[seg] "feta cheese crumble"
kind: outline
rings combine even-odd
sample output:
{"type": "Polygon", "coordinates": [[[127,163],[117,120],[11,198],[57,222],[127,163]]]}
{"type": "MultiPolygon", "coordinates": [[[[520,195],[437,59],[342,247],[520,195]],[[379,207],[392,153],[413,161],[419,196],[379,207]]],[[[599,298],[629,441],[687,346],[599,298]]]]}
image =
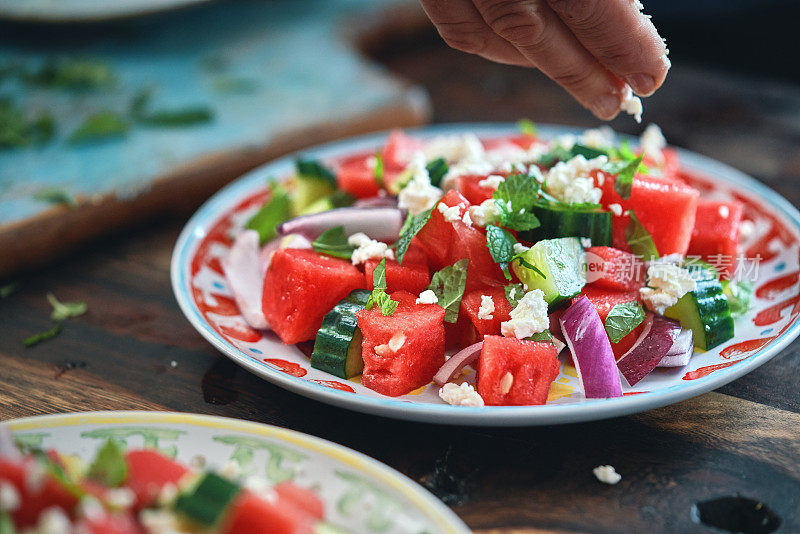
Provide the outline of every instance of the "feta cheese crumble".
{"type": "Polygon", "coordinates": [[[613,203],[608,206],[609,210],[616,216],[622,216],[623,212],[622,206],[621,205],[617,203],[613,203]]]}
{"type": "Polygon", "coordinates": [[[740,229],[740,236],[742,240],[747,240],[752,237],[755,233],[755,225],[752,221],[748,220],[744,220],[741,224],[740,229]]]}
{"type": "Polygon", "coordinates": [[[620,109],[628,114],[633,116],[637,123],[641,123],[641,118],[643,110],[643,106],[640,98],[634,95],[630,86],[626,84],[622,87],[620,109]]]}
{"type": "Polygon", "coordinates": [[[622,476],[616,472],[614,467],[610,465],[604,465],[593,468],[593,472],[594,476],[601,482],[606,484],[613,485],[617,484],[621,480],[622,476]]]}
{"type": "Polygon", "coordinates": [[[596,187],[591,176],[591,171],[599,168],[608,162],[608,158],[603,155],[587,160],[580,154],[568,160],[559,162],[548,171],[546,178],[548,192],[553,196],[567,203],[599,203],[602,196],[602,190],[596,187]]]}
{"type": "Polygon", "coordinates": [[[354,266],[365,262],[370,259],[394,259],[394,253],[387,244],[370,238],[366,234],[359,232],[348,237],[348,243],[356,248],[352,254],[351,261],[354,266]]]}
{"type": "Polygon", "coordinates": [[[658,164],[663,164],[664,159],[662,150],[668,145],[664,137],[660,128],[655,124],[649,124],[640,137],[640,146],[646,156],[647,156],[658,164]]]}
{"type": "Polygon", "coordinates": [[[468,209],[469,214],[472,221],[476,226],[484,227],[489,224],[496,222],[500,219],[500,211],[494,199],[487,199],[479,205],[470,206],[468,209]]]}
{"type": "Polygon", "coordinates": [[[462,221],[466,226],[471,227],[472,225],[472,219],[471,219],[469,211],[466,211],[462,217],[462,221]]]}
{"type": "Polygon", "coordinates": [[[420,293],[418,298],[416,299],[416,303],[427,304],[438,304],[438,299],[435,293],[431,290],[425,290],[420,293]]]}
{"type": "Polygon", "coordinates": [[[459,385],[452,383],[446,383],[439,391],[439,397],[450,405],[459,406],[471,406],[480,407],[484,406],[484,402],[472,385],[465,382],[459,385]]]}
{"type": "Polygon", "coordinates": [[[479,181],[479,186],[486,188],[494,189],[496,190],[499,186],[499,185],[505,181],[505,177],[498,175],[489,175],[484,179],[479,181]]]}
{"type": "Polygon", "coordinates": [[[592,244],[591,238],[584,237],[580,237],[581,246],[584,248],[589,248],[593,245],[592,244]]]}
{"type": "Polygon", "coordinates": [[[728,218],[730,214],[730,211],[728,206],[723,205],[719,207],[718,212],[720,216],[724,219],[728,218]]]}
{"type": "Polygon", "coordinates": [[[676,265],[667,263],[654,263],[648,269],[647,287],[640,288],[640,295],[646,306],[651,310],[663,315],[666,309],[674,305],[685,294],[696,289],[696,282],[689,271],[676,265]]]}
{"type": "Polygon", "coordinates": [[[544,293],[537,288],[526,293],[510,313],[510,320],[501,323],[501,332],[503,336],[524,339],[548,329],[549,325],[549,321],[547,313],[548,307],[544,297],[544,293]]]}
{"type": "Polygon", "coordinates": [[[0,511],[9,512],[13,512],[18,509],[21,503],[20,496],[14,485],[4,481],[0,481],[0,511]]]}
{"type": "Polygon", "coordinates": [[[437,207],[438,211],[443,215],[446,222],[453,222],[461,220],[461,210],[460,206],[449,206],[441,201],[437,207]]]}
{"type": "Polygon", "coordinates": [[[402,189],[398,195],[398,206],[403,209],[407,209],[410,215],[416,215],[432,208],[441,197],[443,193],[441,189],[431,185],[429,173],[426,168],[426,163],[425,156],[421,153],[416,153],[405,170],[410,173],[411,179],[407,185],[402,189]]]}
{"type": "Polygon", "coordinates": [[[495,309],[494,301],[491,296],[487,295],[481,295],[481,303],[478,312],[478,318],[484,320],[491,320],[493,317],[493,313],[495,309]]]}
{"type": "Polygon", "coordinates": [[[530,250],[530,247],[528,247],[518,242],[517,242],[513,244],[513,250],[515,255],[522,254],[528,250],[530,250]]]}
{"type": "Polygon", "coordinates": [[[615,133],[609,126],[602,126],[598,128],[585,130],[581,138],[581,144],[593,148],[601,148],[613,145],[615,133]]]}

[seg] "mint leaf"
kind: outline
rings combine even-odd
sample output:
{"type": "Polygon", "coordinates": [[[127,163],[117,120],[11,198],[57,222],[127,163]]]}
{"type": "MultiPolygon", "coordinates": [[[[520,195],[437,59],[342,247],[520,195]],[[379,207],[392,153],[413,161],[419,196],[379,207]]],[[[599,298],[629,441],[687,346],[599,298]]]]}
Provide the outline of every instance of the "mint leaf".
{"type": "Polygon", "coordinates": [[[512,309],[516,307],[519,302],[523,297],[525,293],[523,284],[518,283],[514,283],[506,286],[504,288],[505,295],[507,300],[512,308],[512,309]]]}
{"type": "Polygon", "coordinates": [[[350,259],[356,248],[349,243],[348,239],[344,232],[343,226],[338,226],[329,229],[322,233],[312,244],[313,249],[319,253],[346,259],[350,259]]]}
{"type": "Polygon", "coordinates": [[[545,329],[544,331],[536,333],[529,337],[524,339],[532,341],[552,341],[553,337],[550,332],[549,329],[545,329]]]}
{"type": "Polygon", "coordinates": [[[629,334],[638,326],[642,323],[645,318],[645,311],[639,303],[635,302],[628,302],[615,305],[609,313],[605,321],[605,329],[611,342],[616,344],[622,339],[629,334]]]}
{"type": "Polygon", "coordinates": [[[449,166],[444,158],[438,158],[431,161],[425,166],[429,174],[430,182],[433,186],[439,187],[444,177],[449,170],[449,166]]]}
{"type": "Polygon", "coordinates": [[[408,215],[400,232],[395,252],[396,258],[399,264],[402,264],[403,259],[413,238],[427,223],[431,216],[432,208],[416,215],[408,215]]]}
{"type": "Polygon", "coordinates": [[[525,251],[515,255],[512,259],[518,261],[521,266],[531,270],[538,274],[541,278],[545,279],[547,278],[546,274],[542,271],[535,265],[531,263],[525,258],[525,253],[528,251],[525,251]]]}
{"type": "Polygon", "coordinates": [[[572,152],[560,145],[556,145],[547,152],[540,156],[536,163],[539,165],[549,168],[559,161],[566,161],[572,158],[572,152]]]}
{"type": "Polygon", "coordinates": [[[51,319],[55,321],[61,321],[79,316],[83,314],[87,311],[88,307],[85,302],[81,302],[63,303],[57,300],[53,293],[47,293],[46,297],[52,308],[51,319]]]}
{"type": "Polygon", "coordinates": [[[375,268],[373,271],[373,285],[374,289],[381,289],[385,290],[387,288],[387,284],[385,270],[385,257],[375,268]]]}
{"type": "Polygon", "coordinates": [[[51,329],[34,335],[27,338],[23,341],[24,347],[30,347],[42,342],[48,340],[57,336],[61,332],[62,328],[62,323],[58,322],[60,323],[55,324],[51,329]]]}
{"type": "Polygon", "coordinates": [[[62,188],[54,187],[48,187],[39,190],[32,195],[35,200],[52,204],[64,204],[73,208],[76,204],[75,198],[68,192],[62,188]]]}
{"type": "Polygon", "coordinates": [[[384,185],[384,166],[383,157],[380,151],[375,154],[374,180],[381,189],[384,185]]]}
{"type": "Polygon", "coordinates": [[[494,225],[486,225],[486,244],[492,258],[495,262],[499,264],[506,278],[510,281],[509,263],[515,258],[514,245],[518,241],[511,233],[504,229],[494,225]]]}
{"type": "Polygon", "coordinates": [[[575,143],[571,149],[571,153],[572,157],[579,155],[581,155],[587,160],[596,158],[602,155],[605,156],[609,156],[609,151],[604,149],[595,148],[587,146],[577,143],[575,143]]]}
{"type": "Polygon", "coordinates": [[[502,225],[513,230],[522,231],[530,230],[541,226],[538,218],[530,211],[537,200],[541,186],[536,177],[530,174],[512,174],[503,181],[493,195],[501,215],[502,225]]]}
{"type": "Polygon", "coordinates": [[[603,170],[612,174],[616,173],[617,175],[615,179],[614,186],[615,191],[624,199],[629,199],[631,194],[631,190],[634,176],[638,169],[644,155],[639,155],[637,158],[620,166],[619,162],[606,165],[603,170]]]}
{"type": "Polygon", "coordinates": [[[534,137],[537,133],[537,129],[534,122],[526,118],[524,118],[517,121],[517,128],[522,134],[534,137]]]}
{"type": "Polygon", "coordinates": [[[333,172],[319,161],[310,159],[298,159],[295,163],[296,171],[298,175],[309,178],[316,178],[327,182],[336,188],[336,177],[333,172]]]}
{"type": "Polygon", "coordinates": [[[396,310],[400,302],[392,300],[388,294],[383,289],[376,289],[369,295],[365,308],[368,310],[377,305],[381,311],[382,315],[387,316],[391,316],[396,310]]]}
{"type": "Polygon", "coordinates": [[[438,300],[438,304],[445,309],[445,315],[444,319],[446,322],[455,323],[458,318],[460,303],[465,289],[468,265],[469,260],[465,258],[458,261],[451,266],[445,267],[432,276],[430,284],[426,289],[432,290],[436,295],[438,300]]]}
{"type": "Polygon", "coordinates": [[[14,293],[19,290],[22,284],[18,282],[11,282],[7,284],[0,286],[0,299],[4,299],[8,297],[14,293]]]}
{"type": "Polygon", "coordinates": [[[742,315],[748,311],[751,305],[753,296],[753,284],[747,280],[729,282],[724,285],[723,293],[727,300],[732,316],[736,317],[742,315]]]}
{"type": "Polygon", "coordinates": [[[271,184],[271,193],[269,198],[258,212],[257,212],[245,223],[245,228],[255,230],[259,233],[259,240],[262,245],[275,237],[277,228],[280,224],[291,217],[290,206],[290,199],[288,191],[280,184],[271,184]]]}
{"type": "Polygon", "coordinates": [[[68,141],[73,144],[104,139],[122,137],[126,135],[130,126],[129,122],[118,114],[110,110],[105,110],[93,114],[86,119],[82,125],[71,134],[68,141]]]}
{"type": "Polygon", "coordinates": [[[630,210],[630,220],[625,230],[625,237],[634,255],[636,255],[647,261],[660,257],[652,237],[636,216],[634,212],[630,210]]]}
{"type": "Polygon", "coordinates": [[[116,441],[109,439],[97,452],[95,457],[87,472],[88,478],[108,487],[118,487],[127,477],[127,466],[124,455],[124,451],[116,441]]]}

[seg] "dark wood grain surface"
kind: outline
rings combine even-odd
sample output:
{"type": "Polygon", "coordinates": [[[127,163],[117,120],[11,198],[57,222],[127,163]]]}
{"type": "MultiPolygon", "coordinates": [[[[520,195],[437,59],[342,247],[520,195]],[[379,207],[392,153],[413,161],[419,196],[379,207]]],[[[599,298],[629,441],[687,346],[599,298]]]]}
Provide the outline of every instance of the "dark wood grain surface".
{"type": "MultiPolygon", "coordinates": [[[[23,288],[0,303],[0,419],[39,414],[85,410],[130,409],[178,410],[228,416],[275,424],[326,438],[377,458],[429,487],[478,533],[590,532],[713,532],[691,518],[695,503],[732,495],[750,498],[775,512],[780,522],[779,532],[800,532],[800,342],[795,342],[766,365],[716,392],[664,408],[632,416],[587,424],[517,429],[482,429],[415,424],[357,414],[308,400],[269,384],[225,359],[196,333],[181,314],[173,298],[168,275],[170,255],[186,214],[179,214],[143,229],[110,239],[59,264],[23,277],[23,288]],[[21,339],[50,327],[47,290],[64,300],[87,300],[90,312],[68,322],[58,338],[26,350],[21,339]],[[613,464],[624,478],[617,486],[602,485],[591,475],[593,466],[613,464]]],[[[800,88],[721,73],[677,61],[664,89],[645,103],[645,120],[660,123],[669,141],[712,156],[755,175],[797,205],[800,201],[800,120],[800,88]]],[[[430,89],[437,121],[514,120],[523,115],[538,121],[592,126],[596,121],[536,72],[495,65],[448,50],[425,36],[398,51],[391,46],[378,52],[391,68],[430,89]]],[[[621,131],[636,132],[639,128],[630,120],[619,119],[611,125],[621,131]]],[[[733,502],[722,514],[735,519],[744,508],[733,502]]]]}

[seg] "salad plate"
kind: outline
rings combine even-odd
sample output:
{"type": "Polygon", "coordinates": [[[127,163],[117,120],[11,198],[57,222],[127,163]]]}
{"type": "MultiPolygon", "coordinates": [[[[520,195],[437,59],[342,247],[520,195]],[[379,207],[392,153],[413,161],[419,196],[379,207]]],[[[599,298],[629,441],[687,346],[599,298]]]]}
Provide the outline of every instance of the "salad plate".
{"type": "MultiPolygon", "coordinates": [[[[675,149],[688,184],[699,191],[703,199],[740,203],[750,234],[742,244],[742,253],[755,260],[749,271],[755,289],[751,306],[736,319],[734,336],[706,351],[697,349],[686,366],[655,369],[631,387],[623,381],[622,395],[614,398],[586,398],[574,366],[562,363],[549,391],[546,404],[533,406],[452,406],[441,401],[438,387],[432,384],[396,397],[382,395],[362,385],[359,378],[342,379],[310,366],[308,354],[296,346],[283,344],[273,332],[251,328],[240,312],[222,266],[237,233],[265,201],[269,181],[291,175],[298,157],[327,161],[358,153],[374,152],[386,142],[387,132],[327,144],[276,160],[251,172],[222,189],[195,213],[179,237],[172,257],[171,274],[173,289],[183,313],[200,334],[230,359],[273,384],[316,400],[365,413],[432,423],[495,426],[560,424],[609,418],[664,406],[713,390],[749,372],[771,359],[799,334],[798,255],[800,251],[800,214],[788,201],[753,178],[722,163],[684,149],[675,149]]],[[[427,139],[471,133],[483,140],[513,136],[518,129],[512,124],[457,124],[435,126],[408,131],[413,138],[427,139]]],[[[538,125],[537,136],[545,140],[581,134],[580,129],[561,126],[538,125]]]]}
{"type": "MultiPolygon", "coordinates": [[[[39,416],[7,421],[0,426],[9,430],[16,443],[24,450],[57,451],[67,472],[75,471],[75,464],[92,462],[100,450],[111,441],[128,453],[138,454],[138,462],[128,459],[128,478],[138,477],[154,485],[166,477],[152,471],[168,472],[174,464],[181,464],[197,472],[218,472],[227,477],[263,481],[256,484],[247,481],[244,486],[256,492],[282,484],[290,484],[300,492],[308,492],[321,502],[325,523],[337,528],[318,528],[313,532],[394,533],[418,534],[422,532],[454,534],[469,533],[468,529],[454,513],[431,494],[400,473],[362,454],[321,439],[270,425],[213,416],[181,413],[134,411],[109,411],[39,416]],[[156,455],[159,468],[142,465],[143,460],[156,455]]],[[[0,456],[9,461],[7,449],[0,456]]]]}

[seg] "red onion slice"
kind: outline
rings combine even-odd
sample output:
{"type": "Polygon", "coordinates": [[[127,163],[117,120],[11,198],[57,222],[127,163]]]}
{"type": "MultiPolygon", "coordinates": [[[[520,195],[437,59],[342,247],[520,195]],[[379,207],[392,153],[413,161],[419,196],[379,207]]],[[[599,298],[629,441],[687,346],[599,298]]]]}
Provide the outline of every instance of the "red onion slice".
{"type": "Polygon", "coordinates": [[[397,197],[386,195],[388,196],[377,196],[363,199],[359,199],[355,201],[352,207],[359,208],[368,208],[385,207],[398,208],[398,202],[397,197]]]}
{"type": "Polygon", "coordinates": [[[263,246],[259,254],[259,267],[262,278],[269,267],[274,252],[282,248],[305,249],[313,248],[311,242],[304,237],[298,234],[291,234],[281,237],[277,237],[263,246]]]}
{"type": "Polygon", "coordinates": [[[622,396],[621,381],[609,340],[603,324],[596,310],[587,297],[581,295],[563,314],[560,320],[563,336],[572,354],[580,386],[587,398],[609,398],[622,396]]]}
{"type": "Polygon", "coordinates": [[[326,230],[338,226],[343,226],[345,234],[350,235],[361,232],[376,240],[386,242],[393,242],[397,240],[404,221],[403,213],[400,209],[388,207],[360,208],[346,207],[297,217],[281,224],[277,230],[280,235],[285,235],[294,233],[299,234],[311,241],[315,239],[326,230]]]}
{"type": "Polygon", "coordinates": [[[655,314],[648,314],[645,320],[643,330],[636,342],[620,359],[617,364],[622,374],[630,386],[634,386],[652,371],[668,353],[681,331],[680,323],[655,314]]]}
{"type": "Polygon", "coordinates": [[[259,256],[260,252],[258,231],[250,230],[243,230],[237,236],[227,256],[222,258],[221,263],[224,273],[243,318],[252,327],[256,329],[265,329],[269,327],[262,310],[263,275],[261,273],[259,256]]]}
{"type": "Polygon", "coordinates": [[[442,367],[436,373],[433,378],[433,382],[439,386],[442,386],[454,378],[462,371],[464,367],[476,361],[481,353],[483,342],[481,341],[465,348],[458,352],[448,359],[442,367]]]}
{"type": "Polygon", "coordinates": [[[689,329],[683,329],[677,337],[675,341],[665,357],[659,362],[658,367],[682,367],[688,364],[693,354],[694,349],[693,342],[693,332],[689,329]]]}

